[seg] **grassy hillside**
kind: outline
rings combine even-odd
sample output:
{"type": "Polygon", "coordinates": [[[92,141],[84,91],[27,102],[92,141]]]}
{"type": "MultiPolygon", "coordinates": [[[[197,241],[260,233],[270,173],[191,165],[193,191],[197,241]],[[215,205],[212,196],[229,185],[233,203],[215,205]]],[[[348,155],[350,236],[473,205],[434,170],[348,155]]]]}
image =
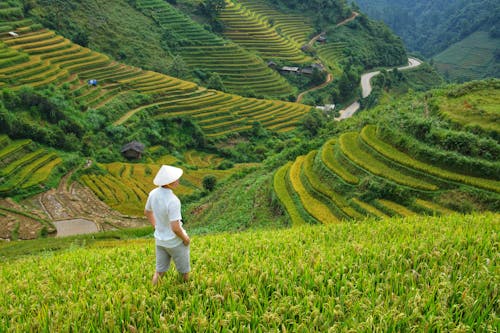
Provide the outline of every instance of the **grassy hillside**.
{"type": "Polygon", "coordinates": [[[484,31],[477,31],[460,41],[454,44],[442,52],[434,56],[433,60],[436,67],[448,79],[461,82],[473,79],[479,79],[487,77],[500,77],[500,63],[499,59],[500,49],[500,39],[491,37],[489,33],[484,31]]]}
{"type": "Polygon", "coordinates": [[[422,63],[421,65],[415,68],[403,71],[387,70],[382,70],[380,74],[371,79],[372,91],[368,97],[361,100],[361,104],[363,108],[370,108],[379,105],[387,104],[410,92],[416,91],[421,92],[441,87],[446,82],[442,75],[432,66],[426,63],[422,63]]]}
{"type": "MultiPolygon", "coordinates": [[[[296,332],[357,331],[469,330],[474,331],[495,331],[497,324],[496,310],[498,303],[498,215],[487,214],[470,216],[454,215],[439,218],[417,217],[325,226],[305,226],[291,229],[193,237],[191,249],[193,271],[191,282],[181,283],[175,272],[169,272],[156,289],[151,286],[150,279],[154,266],[154,245],[152,239],[96,242],[86,247],[74,246],[64,251],[8,260],[0,269],[0,283],[4,286],[0,292],[0,331],[143,331],[292,331],[296,332]]],[[[0,245],[0,257],[3,253],[4,245],[0,245]]]]}
{"type": "Polygon", "coordinates": [[[67,38],[81,45],[106,54],[117,60],[145,69],[165,72],[172,58],[171,54],[159,42],[162,38],[162,32],[160,28],[156,27],[153,19],[143,15],[130,6],[129,2],[124,0],[110,1],[50,1],[43,0],[34,2],[26,2],[29,15],[33,17],[45,27],[57,31],[67,38]]]}

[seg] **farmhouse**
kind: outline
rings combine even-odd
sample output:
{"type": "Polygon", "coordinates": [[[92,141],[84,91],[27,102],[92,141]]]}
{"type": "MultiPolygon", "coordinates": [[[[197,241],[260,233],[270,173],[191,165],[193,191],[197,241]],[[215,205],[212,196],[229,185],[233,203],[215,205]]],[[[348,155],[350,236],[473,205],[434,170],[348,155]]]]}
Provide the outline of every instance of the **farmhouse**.
{"type": "Polygon", "coordinates": [[[299,74],[300,70],[299,67],[283,66],[280,70],[281,73],[288,73],[299,74]]]}
{"type": "Polygon", "coordinates": [[[139,159],[141,158],[145,148],[144,144],[141,143],[137,141],[132,141],[123,146],[121,150],[122,155],[128,159],[139,159]]]}

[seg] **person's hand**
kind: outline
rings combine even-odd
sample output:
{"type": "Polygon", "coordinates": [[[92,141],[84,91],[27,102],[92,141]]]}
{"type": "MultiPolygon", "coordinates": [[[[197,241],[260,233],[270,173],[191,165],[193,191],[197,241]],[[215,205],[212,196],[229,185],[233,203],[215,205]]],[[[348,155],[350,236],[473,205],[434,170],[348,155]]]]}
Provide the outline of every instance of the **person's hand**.
{"type": "Polygon", "coordinates": [[[187,246],[190,244],[190,240],[189,236],[186,236],[183,241],[183,243],[186,247],[187,246]]]}

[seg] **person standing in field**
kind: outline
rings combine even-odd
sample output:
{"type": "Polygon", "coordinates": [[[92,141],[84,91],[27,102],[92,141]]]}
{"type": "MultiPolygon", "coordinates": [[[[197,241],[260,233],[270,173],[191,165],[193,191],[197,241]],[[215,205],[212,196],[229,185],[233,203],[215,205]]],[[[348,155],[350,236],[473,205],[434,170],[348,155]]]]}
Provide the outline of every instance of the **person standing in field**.
{"type": "Polygon", "coordinates": [[[163,164],[152,182],[158,187],[150,192],[145,207],[145,214],[155,230],[154,234],[156,249],[156,270],[153,276],[152,281],[153,285],[157,284],[159,280],[169,268],[172,258],[174,262],[177,270],[182,276],[184,281],[188,281],[190,269],[190,239],[186,232],[182,227],[181,204],[179,198],[172,192],[179,184],[179,180],[183,173],[183,169],[163,164]]]}

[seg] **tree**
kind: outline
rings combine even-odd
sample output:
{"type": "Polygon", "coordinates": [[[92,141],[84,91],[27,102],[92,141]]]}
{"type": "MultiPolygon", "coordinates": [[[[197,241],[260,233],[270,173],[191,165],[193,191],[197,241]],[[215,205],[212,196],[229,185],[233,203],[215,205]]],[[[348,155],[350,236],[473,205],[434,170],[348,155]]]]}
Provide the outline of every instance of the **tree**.
{"type": "Polygon", "coordinates": [[[207,17],[212,31],[219,33],[223,32],[224,28],[224,23],[217,17],[220,13],[226,6],[225,0],[205,0],[199,4],[199,10],[201,14],[207,17]]]}
{"type": "Polygon", "coordinates": [[[189,74],[189,70],[185,62],[182,57],[177,55],[172,60],[167,70],[169,75],[179,78],[188,78],[189,74]]]}
{"type": "Polygon", "coordinates": [[[206,15],[208,18],[212,20],[216,18],[221,11],[225,8],[226,4],[224,0],[206,0],[199,4],[199,8],[202,14],[206,15]]]}
{"type": "Polygon", "coordinates": [[[4,106],[1,100],[0,102],[0,133],[4,133],[8,134],[10,133],[13,126],[14,120],[14,115],[7,110],[4,106]]]}
{"type": "Polygon", "coordinates": [[[339,96],[341,100],[345,100],[352,96],[353,92],[355,92],[359,84],[359,76],[356,70],[352,68],[347,68],[344,72],[339,81],[339,90],[340,96],[339,96]]]}
{"type": "Polygon", "coordinates": [[[313,85],[318,85],[324,82],[325,82],[327,74],[325,71],[321,71],[316,68],[314,68],[313,71],[311,78],[311,83],[315,84],[313,85]]]}
{"type": "Polygon", "coordinates": [[[214,73],[212,74],[211,74],[207,82],[207,88],[213,89],[221,91],[225,91],[225,88],[221,78],[219,74],[218,73],[214,73]]]}
{"type": "Polygon", "coordinates": [[[317,135],[319,130],[326,121],[325,115],[320,111],[318,109],[314,109],[306,115],[304,117],[301,123],[301,128],[312,137],[317,135]]]}
{"type": "Polygon", "coordinates": [[[74,34],[72,38],[71,38],[73,42],[82,46],[87,47],[89,44],[89,37],[86,31],[82,30],[83,29],[78,28],[76,33],[74,34]]]}
{"type": "Polygon", "coordinates": [[[203,178],[202,183],[204,189],[210,192],[214,190],[217,182],[217,178],[213,175],[208,175],[203,178]]]}

